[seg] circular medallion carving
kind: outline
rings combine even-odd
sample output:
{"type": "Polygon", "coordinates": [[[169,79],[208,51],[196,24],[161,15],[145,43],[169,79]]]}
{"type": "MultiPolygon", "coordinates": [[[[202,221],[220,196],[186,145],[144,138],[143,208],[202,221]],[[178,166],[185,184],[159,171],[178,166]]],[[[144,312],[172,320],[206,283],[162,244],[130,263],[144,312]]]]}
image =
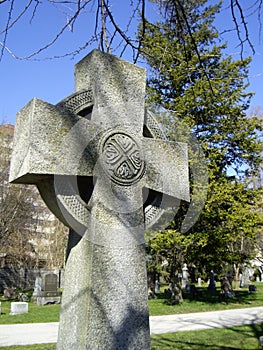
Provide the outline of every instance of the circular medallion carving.
{"type": "Polygon", "coordinates": [[[128,185],[136,182],[140,179],[144,172],[144,163],[142,154],[139,146],[132,136],[122,131],[114,131],[106,136],[102,141],[101,146],[101,156],[103,167],[107,175],[115,182],[122,185],[128,185]]]}
{"type": "MultiPolygon", "coordinates": [[[[60,206],[54,206],[52,209],[55,214],[64,224],[74,228],[75,232],[85,232],[90,214],[86,203],[81,197],[75,187],[75,179],[67,177],[60,180],[57,177],[56,182],[57,189],[55,193],[53,181],[45,180],[41,181],[38,186],[41,193],[46,193],[49,188],[49,196],[45,199],[46,203],[54,203],[53,198],[59,196],[60,206]],[[72,222],[68,223],[66,217],[70,217],[72,222]],[[63,207],[63,214],[61,214],[61,207],[63,207]]],[[[91,112],[93,105],[93,93],[91,89],[79,91],[73,94],[57,104],[56,107],[61,108],[72,114],[77,114],[87,119],[86,111],[91,112]]],[[[151,196],[151,200],[145,204],[144,210],[145,216],[145,224],[146,228],[151,227],[164,214],[165,210],[162,206],[162,202],[163,198],[161,193],[156,192],[151,196]]],[[[158,139],[165,139],[165,135],[155,119],[154,114],[146,109],[143,136],[158,139]]],[[[137,181],[144,175],[144,163],[143,161],[136,174],[136,169],[131,172],[125,171],[125,166],[119,168],[118,176],[114,175],[115,181],[122,184],[132,183],[137,181]],[[126,181],[124,175],[126,173],[126,181]]],[[[101,141],[102,149],[100,149],[100,156],[103,152],[103,145],[107,146],[110,142],[110,139],[116,134],[121,134],[126,136],[130,139],[134,141],[134,148],[140,151],[136,157],[138,161],[142,160],[140,148],[135,140],[131,136],[124,132],[114,132],[107,134],[101,141]]],[[[113,175],[109,171],[108,175],[113,180],[113,175]]],[[[107,173],[108,163],[105,163],[107,173]]]]}

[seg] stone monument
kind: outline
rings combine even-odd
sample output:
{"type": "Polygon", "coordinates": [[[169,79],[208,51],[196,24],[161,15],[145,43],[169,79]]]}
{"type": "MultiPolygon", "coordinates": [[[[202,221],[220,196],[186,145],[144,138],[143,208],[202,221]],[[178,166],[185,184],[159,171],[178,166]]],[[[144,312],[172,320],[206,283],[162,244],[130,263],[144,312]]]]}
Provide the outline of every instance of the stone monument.
{"type": "Polygon", "coordinates": [[[184,288],[185,289],[188,285],[189,281],[188,279],[189,275],[188,268],[186,263],[184,263],[184,267],[182,269],[182,288],[184,288]]]}
{"type": "Polygon", "coordinates": [[[40,274],[37,276],[36,277],[35,281],[34,290],[32,296],[32,297],[36,297],[40,295],[42,288],[42,278],[40,274]]]}
{"type": "Polygon", "coordinates": [[[25,313],[28,313],[28,303],[26,302],[11,302],[10,309],[10,315],[17,315],[25,313]]]}
{"type": "Polygon", "coordinates": [[[36,278],[34,291],[32,296],[31,301],[35,302],[39,305],[54,304],[59,304],[61,299],[59,295],[58,288],[58,276],[54,273],[47,273],[42,276],[44,277],[37,276],[36,278]]]}
{"type": "Polygon", "coordinates": [[[75,66],[75,78],[76,92],[56,105],[52,105],[35,98],[18,113],[15,130],[14,149],[11,163],[10,180],[15,183],[27,183],[36,185],[47,205],[59,219],[72,229],[69,239],[70,248],[66,266],[57,349],[78,350],[113,350],[150,349],[150,341],[144,232],[145,227],[149,227],[162,217],[167,205],[172,205],[174,199],[189,200],[187,144],[167,141],[152,113],[146,110],[144,105],[146,76],[144,69],[111,55],[94,50],[75,66]]]}
{"type": "Polygon", "coordinates": [[[216,285],[215,281],[214,272],[212,269],[210,272],[210,275],[208,289],[210,291],[216,291],[216,285]]]}

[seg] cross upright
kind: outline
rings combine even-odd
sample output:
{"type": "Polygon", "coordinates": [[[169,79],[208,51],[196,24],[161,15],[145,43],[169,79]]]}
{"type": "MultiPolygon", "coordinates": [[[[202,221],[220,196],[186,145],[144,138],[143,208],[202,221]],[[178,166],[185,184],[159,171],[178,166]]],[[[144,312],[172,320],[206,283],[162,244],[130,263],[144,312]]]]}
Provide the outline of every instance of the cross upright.
{"type": "Polygon", "coordinates": [[[163,214],[165,198],[189,199],[187,145],[166,140],[153,115],[144,108],[146,70],[109,54],[94,50],[77,64],[75,70],[76,92],[56,105],[52,105],[35,98],[26,105],[17,115],[13,153],[11,163],[10,182],[35,184],[44,200],[57,217],[75,232],[71,235],[70,252],[66,263],[57,350],[150,350],[150,340],[144,231],[145,226],[149,227],[163,214]]]}

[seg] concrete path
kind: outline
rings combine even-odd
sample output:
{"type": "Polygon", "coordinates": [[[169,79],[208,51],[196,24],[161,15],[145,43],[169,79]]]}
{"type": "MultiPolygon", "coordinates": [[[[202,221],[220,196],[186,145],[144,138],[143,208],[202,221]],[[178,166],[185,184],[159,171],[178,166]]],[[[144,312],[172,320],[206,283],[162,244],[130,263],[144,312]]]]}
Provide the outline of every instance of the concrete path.
{"type": "MultiPolygon", "coordinates": [[[[201,313],[181,314],[177,315],[159,316],[150,317],[151,334],[160,334],[172,332],[176,332],[194,330],[199,330],[215,328],[220,328],[258,323],[263,322],[263,307],[255,307],[257,308],[238,309],[234,310],[218,311],[201,313]]],[[[32,344],[49,343],[56,343],[57,339],[58,323],[39,323],[36,324],[0,325],[0,347],[4,346],[32,344]]]]}

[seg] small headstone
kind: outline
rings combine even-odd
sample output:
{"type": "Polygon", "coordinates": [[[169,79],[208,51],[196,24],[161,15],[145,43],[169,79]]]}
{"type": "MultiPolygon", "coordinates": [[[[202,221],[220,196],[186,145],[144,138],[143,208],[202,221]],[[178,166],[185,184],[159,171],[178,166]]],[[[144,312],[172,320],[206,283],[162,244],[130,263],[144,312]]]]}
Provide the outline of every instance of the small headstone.
{"type": "Polygon", "coordinates": [[[202,287],[202,280],[199,276],[198,281],[198,287],[202,287]]]}
{"type": "Polygon", "coordinates": [[[208,288],[209,291],[214,291],[216,290],[216,286],[214,277],[214,273],[212,269],[210,272],[210,276],[208,288]]]}
{"type": "Polygon", "coordinates": [[[251,284],[250,279],[250,271],[249,267],[246,266],[243,271],[242,276],[241,282],[240,283],[240,287],[246,287],[250,285],[251,284]]]}
{"type": "Polygon", "coordinates": [[[28,313],[28,303],[26,302],[11,302],[11,306],[10,315],[16,315],[26,313],[28,313]]]}
{"type": "Polygon", "coordinates": [[[157,279],[155,282],[155,293],[158,294],[160,293],[160,283],[157,279]]]}
{"type": "Polygon", "coordinates": [[[189,284],[188,277],[189,276],[187,264],[185,263],[183,268],[182,269],[182,288],[187,288],[185,287],[189,284]]]}

